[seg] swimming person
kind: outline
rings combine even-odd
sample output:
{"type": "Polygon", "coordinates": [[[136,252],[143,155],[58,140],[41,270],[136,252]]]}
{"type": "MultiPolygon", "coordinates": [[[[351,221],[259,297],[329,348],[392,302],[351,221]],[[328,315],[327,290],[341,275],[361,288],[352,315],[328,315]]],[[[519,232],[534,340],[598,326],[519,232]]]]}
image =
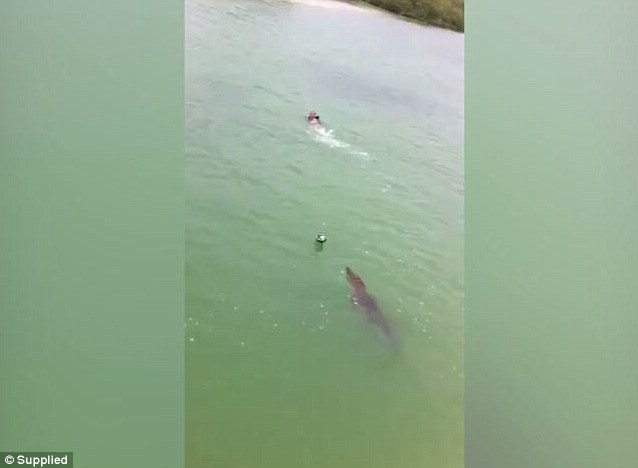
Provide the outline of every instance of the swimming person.
{"type": "Polygon", "coordinates": [[[310,111],[306,118],[307,118],[308,121],[313,124],[321,124],[320,120],[320,116],[314,111],[310,111]]]}

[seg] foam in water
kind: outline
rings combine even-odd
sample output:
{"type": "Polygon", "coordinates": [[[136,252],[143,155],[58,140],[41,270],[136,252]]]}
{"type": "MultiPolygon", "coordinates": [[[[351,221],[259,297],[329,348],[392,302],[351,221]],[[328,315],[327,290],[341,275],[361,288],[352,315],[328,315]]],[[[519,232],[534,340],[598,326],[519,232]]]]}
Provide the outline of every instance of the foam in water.
{"type": "Polygon", "coordinates": [[[369,155],[368,152],[355,150],[349,143],[340,140],[334,136],[334,129],[326,129],[322,127],[312,127],[309,131],[315,140],[331,148],[342,149],[352,155],[362,157],[368,159],[369,155]]]}

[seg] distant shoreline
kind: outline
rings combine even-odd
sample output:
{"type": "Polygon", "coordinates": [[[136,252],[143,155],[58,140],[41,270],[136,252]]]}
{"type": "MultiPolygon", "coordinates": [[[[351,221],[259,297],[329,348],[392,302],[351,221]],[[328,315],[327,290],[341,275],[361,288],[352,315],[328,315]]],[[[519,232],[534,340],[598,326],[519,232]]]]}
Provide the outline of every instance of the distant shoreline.
{"type": "Polygon", "coordinates": [[[341,0],[349,3],[363,5],[369,5],[419,23],[427,25],[435,26],[459,32],[464,32],[464,0],[341,0]]]}

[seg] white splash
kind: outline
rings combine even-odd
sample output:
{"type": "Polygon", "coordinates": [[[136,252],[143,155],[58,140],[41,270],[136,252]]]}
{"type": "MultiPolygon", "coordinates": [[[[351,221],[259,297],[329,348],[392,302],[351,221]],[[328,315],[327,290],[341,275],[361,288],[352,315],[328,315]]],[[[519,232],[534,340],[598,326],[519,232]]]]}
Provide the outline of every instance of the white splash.
{"type": "Polygon", "coordinates": [[[309,132],[317,142],[319,142],[331,148],[341,149],[354,156],[357,156],[369,160],[369,154],[364,151],[359,151],[354,149],[351,144],[338,139],[334,134],[334,130],[318,126],[311,126],[309,132]]]}

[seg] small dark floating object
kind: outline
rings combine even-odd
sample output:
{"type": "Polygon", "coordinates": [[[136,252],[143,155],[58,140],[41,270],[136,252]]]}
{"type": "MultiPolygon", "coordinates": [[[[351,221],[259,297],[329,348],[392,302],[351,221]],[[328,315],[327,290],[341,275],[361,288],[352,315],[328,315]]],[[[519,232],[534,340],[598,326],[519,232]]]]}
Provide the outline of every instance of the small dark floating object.
{"type": "Polygon", "coordinates": [[[325,235],[321,234],[317,234],[319,235],[316,235],[315,239],[317,242],[322,244],[326,242],[327,239],[325,235]]]}

